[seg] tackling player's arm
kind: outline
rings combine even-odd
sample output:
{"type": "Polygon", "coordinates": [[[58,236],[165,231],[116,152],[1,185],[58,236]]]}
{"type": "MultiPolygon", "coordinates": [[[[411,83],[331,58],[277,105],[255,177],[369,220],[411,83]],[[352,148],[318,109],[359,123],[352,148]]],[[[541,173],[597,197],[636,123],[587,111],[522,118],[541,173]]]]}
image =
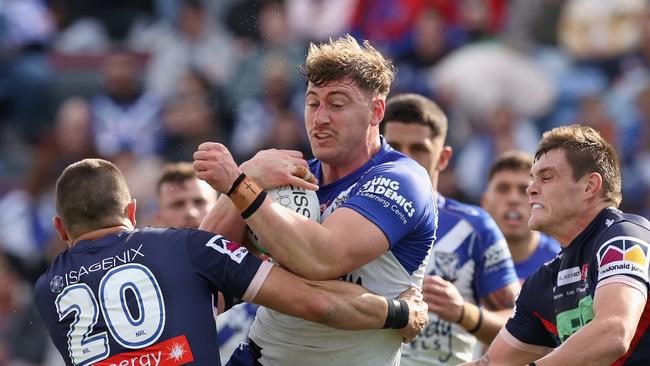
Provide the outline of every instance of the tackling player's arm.
{"type": "Polygon", "coordinates": [[[387,251],[389,247],[388,240],[381,230],[373,223],[354,210],[343,208],[338,209],[321,224],[293,212],[267,198],[259,209],[245,222],[238,211],[226,196],[222,196],[217,204],[203,222],[200,228],[207,231],[223,233],[227,236],[232,235],[242,241],[244,229],[248,223],[259,237],[264,238],[264,244],[275,260],[293,272],[310,279],[332,279],[373,260],[387,251]]]}
{"type": "MultiPolygon", "coordinates": [[[[389,316],[388,303],[386,298],[370,293],[366,289],[348,282],[335,280],[331,281],[308,281],[278,267],[272,267],[262,285],[252,299],[254,303],[291,315],[337,328],[353,330],[368,329],[379,329],[384,328],[389,316]]],[[[426,304],[422,300],[422,294],[413,287],[400,295],[399,299],[407,300],[408,306],[408,319],[408,323],[399,331],[405,341],[410,341],[416,337],[424,327],[428,319],[426,304]]]]}
{"type": "MultiPolygon", "coordinates": [[[[295,167],[302,167],[302,170],[310,171],[300,151],[270,149],[258,152],[251,161],[244,162],[240,167],[249,177],[264,177],[264,183],[259,179],[255,179],[264,189],[268,189],[283,185],[289,184],[311,190],[317,190],[316,181],[312,174],[307,181],[290,173],[295,167]],[[277,162],[277,165],[267,164],[260,166],[252,162],[261,160],[277,162]]],[[[199,228],[206,231],[222,234],[238,242],[247,244],[243,241],[246,223],[242,218],[240,213],[226,194],[220,196],[216,203],[202,222],[199,228]]],[[[254,249],[252,245],[246,245],[250,249],[254,249]]]]}
{"type": "Polygon", "coordinates": [[[526,365],[535,360],[548,351],[548,349],[543,347],[522,343],[515,338],[504,328],[496,337],[489,347],[485,354],[479,360],[464,363],[459,366],[517,366],[526,365]]]}
{"type": "Polygon", "coordinates": [[[622,275],[606,278],[607,283],[600,283],[596,291],[593,305],[594,319],[568,338],[560,347],[545,357],[535,362],[538,366],[549,365],[609,365],[626,353],[629,348],[647,301],[646,289],[634,284],[639,282],[622,275]]]}
{"type": "MultiPolygon", "coordinates": [[[[369,262],[386,252],[389,248],[389,240],[380,228],[357,211],[343,207],[337,209],[320,224],[289,210],[267,198],[245,221],[262,240],[265,246],[275,259],[285,267],[303,277],[311,279],[331,279],[343,275],[351,270],[369,262]]],[[[237,166],[225,146],[215,143],[203,143],[194,155],[194,166],[199,178],[207,181],[217,190],[224,193],[229,191],[242,172],[237,166]]]]}

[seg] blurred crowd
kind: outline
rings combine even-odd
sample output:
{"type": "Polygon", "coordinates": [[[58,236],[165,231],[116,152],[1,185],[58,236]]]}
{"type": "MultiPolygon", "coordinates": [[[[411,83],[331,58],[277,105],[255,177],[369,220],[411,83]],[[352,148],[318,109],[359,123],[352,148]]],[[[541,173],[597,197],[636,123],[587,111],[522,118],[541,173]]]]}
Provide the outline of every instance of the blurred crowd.
{"type": "Polygon", "coordinates": [[[115,162],[124,173],[140,209],[139,225],[151,225],[156,208],[155,183],[165,162],[189,161],[199,143],[210,140],[225,143],[240,163],[262,148],[296,149],[311,157],[303,125],[305,81],[297,73],[309,43],[335,38],[346,33],[369,41],[394,61],[398,70],[391,93],[416,92],[433,98],[450,117],[448,141],[457,152],[451,166],[441,175],[438,190],[446,196],[477,203],[492,159],[503,151],[516,149],[533,152],[542,133],[551,127],[576,122],[596,127],[616,148],[622,158],[624,191],[622,210],[650,217],[650,3],[642,0],[141,0],[0,0],[0,364],[32,365],[47,364],[48,351],[30,299],[30,286],[49,260],[64,247],[50,225],[54,210],[53,189],[56,178],[67,164],[86,157],[103,157],[115,162]]]}

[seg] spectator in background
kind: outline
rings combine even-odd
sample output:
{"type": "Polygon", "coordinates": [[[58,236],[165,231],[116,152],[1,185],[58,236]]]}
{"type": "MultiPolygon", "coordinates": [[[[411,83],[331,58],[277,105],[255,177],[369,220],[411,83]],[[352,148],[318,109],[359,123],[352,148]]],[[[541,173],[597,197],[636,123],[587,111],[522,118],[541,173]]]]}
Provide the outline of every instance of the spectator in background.
{"type": "Polygon", "coordinates": [[[51,227],[51,218],[54,213],[54,207],[52,201],[53,188],[57,177],[67,164],[96,154],[91,136],[91,123],[89,107],[83,99],[74,97],[63,102],[59,109],[53,131],[43,137],[38,146],[33,164],[20,187],[9,192],[0,198],[0,247],[9,255],[16,259],[22,269],[21,274],[30,281],[35,281],[42,264],[50,252],[61,250],[57,245],[56,234],[51,227]]]}
{"type": "Polygon", "coordinates": [[[394,88],[395,92],[408,92],[422,94],[431,98],[435,92],[430,85],[430,69],[451,50],[447,43],[445,31],[447,23],[445,19],[438,13],[434,7],[428,7],[418,14],[413,25],[412,34],[412,46],[405,52],[396,57],[396,66],[399,71],[396,76],[395,86],[394,88]]]}
{"type": "Polygon", "coordinates": [[[318,1],[290,0],[284,0],[287,14],[287,20],[289,27],[291,36],[296,38],[296,40],[301,42],[308,41],[326,41],[327,39],[337,37],[345,33],[349,28],[356,0],[340,0],[318,1]]]}
{"type": "MultiPolygon", "coordinates": [[[[268,54],[263,66],[264,72],[261,76],[263,84],[259,93],[254,97],[246,99],[238,104],[232,141],[232,151],[237,161],[246,160],[263,147],[268,146],[278,122],[283,123],[282,118],[283,114],[295,113],[292,107],[298,97],[289,77],[288,65],[285,59],[268,54]]],[[[296,125],[301,126],[296,115],[296,125]]],[[[301,144],[293,147],[302,148],[305,146],[301,144]]]]}
{"type": "Polygon", "coordinates": [[[5,365],[36,366],[42,364],[46,356],[47,346],[49,342],[46,330],[38,314],[35,304],[31,298],[31,285],[22,275],[4,256],[0,250],[0,277],[2,281],[0,288],[0,364],[5,365]]]}
{"type": "Polygon", "coordinates": [[[122,153],[128,152],[139,158],[145,157],[156,152],[159,144],[160,114],[161,105],[159,99],[143,90],[138,75],[138,66],[133,54],[125,50],[117,50],[107,56],[102,66],[104,82],[103,90],[92,98],[90,102],[93,121],[93,131],[98,152],[104,157],[113,158],[122,153]]]}
{"type": "Polygon", "coordinates": [[[294,93],[299,87],[304,90],[304,84],[297,74],[291,71],[293,67],[300,64],[303,60],[305,52],[304,44],[296,42],[290,33],[286,10],[281,1],[276,0],[262,1],[259,5],[257,20],[251,26],[259,38],[257,42],[242,49],[242,54],[237,70],[228,90],[236,104],[250,98],[254,98],[270,89],[270,85],[265,82],[274,77],[278,69],[278,64],[282,67],[283,79],[287,80],[289,88],[294,93]]]}
{"type": "Polygon", "coordinates": [[[197,69],[213,86],[225,86],[234,72],[236,63],[236,48],[229,35],[220,28],[210,17],[201,0],[181,0],[176,29],[169,30],[151,42],[139,45],[143,51],[151,52],[151,58],[146,73],[146,86],[147,90],[162,98],[170,97],[185,73],[190,69],[197,69]]]}
{"type": "Polygon", "coordinates": [[[40,0],[0,0],[0,127],[4,120],[8,120],[19,137],[30,143],[36,143],[39,139],[51,126],[50,93],[54,75],[47,58],[47,48],[55,32],[55,26],[51,14],[44,1],[40,0]]]}
{"type": "MultiPolygon", "coordinates": [[[[443,197],[438,192],[437,199],[439,220],[435,244],[430,255],[423,286],[424,297],[429,307],[429,323],[423,333],[413,342],[403,347],[402,365],[454,365],[472,358],[477,339],[488,345],[504,324],[509,315],[519,286],[514,268],[503,236],[496,224],[483,209],[443,197]]],[[[447,118],[434,102],[418,94],[398,94],[387,101],[385,115],[380,127],[388,143],[395,149],[414,159],[427,170],[432,186],[436,191],[440,171],[445,169],[452,154],[452,148],[445,145],[447,130],[447,118]]]]}
{"type": "Polygon", "coordinates": [[[214,140],[221,141],[225,143],[228,141],[226,136],[218,128],[219,126],[211,109],[209,104],[209,100],[204,96],[180,95],[175,98],[170,99],[165,103],[163,118],[165,138],[162,142],[162,149],[161,153],[165,160],[174,162],[190,160],[194,151],[199,144],[207,140],[214,140]]]}
{"type": "Polygon", "coordinates": [[[521,283],[545,263],[553,259],[561,249],[558,242],[546,234],[531,230],[528,226],[528,220],[530,216],[530,206],[526,192],[530,179],[530,172],[533,162],[532,156],[522,151],[509,151],[500,155],[492,164],[489,170],[487,188],[481,199],[481,205],[494,219],[505,237],[519,278],[521,283]]]}
{"type": "Polygon", "coordinates": [[[487,182],[489,164],[499,155],[507,150],[518,150],[529,151],[533,149],[538,138],[539,134],[534,124],[529,120],[519,118],[510,106],[503,104],[495,109],[486,119],[484,125],[476,124],[476,129],[470,139],[464,146],[459,155],[456,165],[459,186],[472,201],[478,202],[487,182]]]}

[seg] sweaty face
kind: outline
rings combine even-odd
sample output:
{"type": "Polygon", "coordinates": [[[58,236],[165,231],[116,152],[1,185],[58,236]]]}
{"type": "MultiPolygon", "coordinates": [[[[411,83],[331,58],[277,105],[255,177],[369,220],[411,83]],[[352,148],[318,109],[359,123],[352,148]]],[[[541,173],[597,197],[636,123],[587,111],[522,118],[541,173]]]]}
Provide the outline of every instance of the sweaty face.
{"type": "Polygon", "coordinates": [[[566,236],[565,230],[581,213],[583,203],[582,198],[588,175],[581,177],[578,181],[574,181],[571,168],[566,159],[565,152],[559,149],[549,151],[536,161],[531,169],[532,182],[527,189],[531,211],[531,215],[528,222],[531,229],[541,231],[554,236],[566,236]]]}
{"type": "Polygon", "coordinates": [[[528,227],[528,222],[530,215],[530,207],[526,190],[530,180],[530,173],[525,170],[502,170],[495,173],[489,183],[482,200],[482,205],[490,214],[494,219],[508,241],[524,238],[531,233],[528,227]]]}
{"type": "Polygon", "coordinates": [[[157,225],[164,227],[189,228],[197,229],[201,222],[215,202],[216,198],[215,192],[211,189],[207,183],[197,179],[191,179],[181,183],[173,182],[162,183],[159,194],[159,211],[157,219],[157,225]]]}
{"type": "Polygon", "coordinates": [[[316,86],[309,82],[306,95],[305,116],[305,123],[313,155],[326,164],[341,166],[351,165],[360,160],[367,149],[369,125],[372,119],[373,112],[372,98],[349,79],[345,79],[338,82],[333,82],[323,86],[316,86]]]}
{"type": "Polygon", "coordinates": [[[442,147],[442,140],[431,138],[432,131],[429,126],[413,123],[405,123],[393,121],[384,121],[384,137],[390,146],[408,156],[416,161],[426,169],[430,175],[436,170],[442,147]]]}

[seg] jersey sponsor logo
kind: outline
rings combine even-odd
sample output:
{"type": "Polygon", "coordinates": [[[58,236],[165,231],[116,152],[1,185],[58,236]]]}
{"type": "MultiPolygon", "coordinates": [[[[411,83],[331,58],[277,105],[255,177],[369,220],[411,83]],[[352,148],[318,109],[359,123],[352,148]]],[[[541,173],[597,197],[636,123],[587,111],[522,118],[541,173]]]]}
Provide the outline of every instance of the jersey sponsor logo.
{"type": "Polygon", "coordinates": [[[571,268],[566,269],[559,272],[557,278],[557,287],[562,286],[577,282],[581,280],[581,272],[580,267],[576,266],[571,268]]]}
{"type": "Polygon", "coordinates": [[[248,250],[244,247],[235,242],[228,240],[220,235],[215,235],[204,245],[214,249],[219,252],[228,256],[235,262],[240,263],[248,253],[248,250]]]}
{"type": "Polygon", "coordinates": [[[435,269],[438,274],[444,279],[451,282],[455,282],[457,278],[457,268],[460,260],[458,255],[455,253],[449,253],[434,251],[435,269]]]}
{"type": "Polygon", "coordinates": [[[608,277],[619,274],[633,275],[641,278],[645,281],[648,281],[648,258],[650,247],[646,242],[637,238],[628,236],[621,236],[610,239],[602,245],[597,254],[598,264],[598,281],[608,277]]]}
{"type": "Polygon", "coordinates": [[[556,315],[557,333],[561,342],[566,341],[569,337],[591,321],[595,316],[593,309],[593,300],[591,296],[586,296],[578,301],[577,307],[561,312],[556,315]]]}
{"type": "Polygon", "coordinates": [[[582,265],[581,276],[580,280],[582,281],[586,281],[588,274],[589,265],[590,264],[586,263],[582,265]]]}
{"type": "Polygon", "coordinates": [[[491,266],[492,267],[500,263],[501,262],[510,258],[510,253],[506,243],[505,239],[501,239],[489,247],[484,253],[485,262],[484,265],[487,272],[491,266]]]}
{"type": "Polygon", "coordinates": [[[94,364],[97,366],[173,366],[187,364],[194,360],[191,349],[186,337],[182,335],[133,352],[119,354],[94,364]]]}
{"type": "MultiPolygon", "coordinates": [[[[137,249],[131,248],[118,255],[106,258],[89,266],[81,266],[78,270],[69,272],[64,275],[65,281],[65,286],[77,283],[81,280],[81,277],[90,273],[100,271],[105,271],[116,266],[133,262],[137,257],[146,257],[141,251],[143,246],[141,243],[137,249]]],[[[54,292],[52,286],[51,288],[54,292]]]]}
{"type": "Polygon", "coordinates": [[[360,195],[376,200],[382,204],[386,208],[388,208],[397,215],[404,224],[408,223],[408,218],[412,218],[416,210],[413,206],[413,201],[409,200],[400,193],[400,182],[392,179],[381,176],[377,176],[370,180],[365,182],[359,191],[360,195]]]}

